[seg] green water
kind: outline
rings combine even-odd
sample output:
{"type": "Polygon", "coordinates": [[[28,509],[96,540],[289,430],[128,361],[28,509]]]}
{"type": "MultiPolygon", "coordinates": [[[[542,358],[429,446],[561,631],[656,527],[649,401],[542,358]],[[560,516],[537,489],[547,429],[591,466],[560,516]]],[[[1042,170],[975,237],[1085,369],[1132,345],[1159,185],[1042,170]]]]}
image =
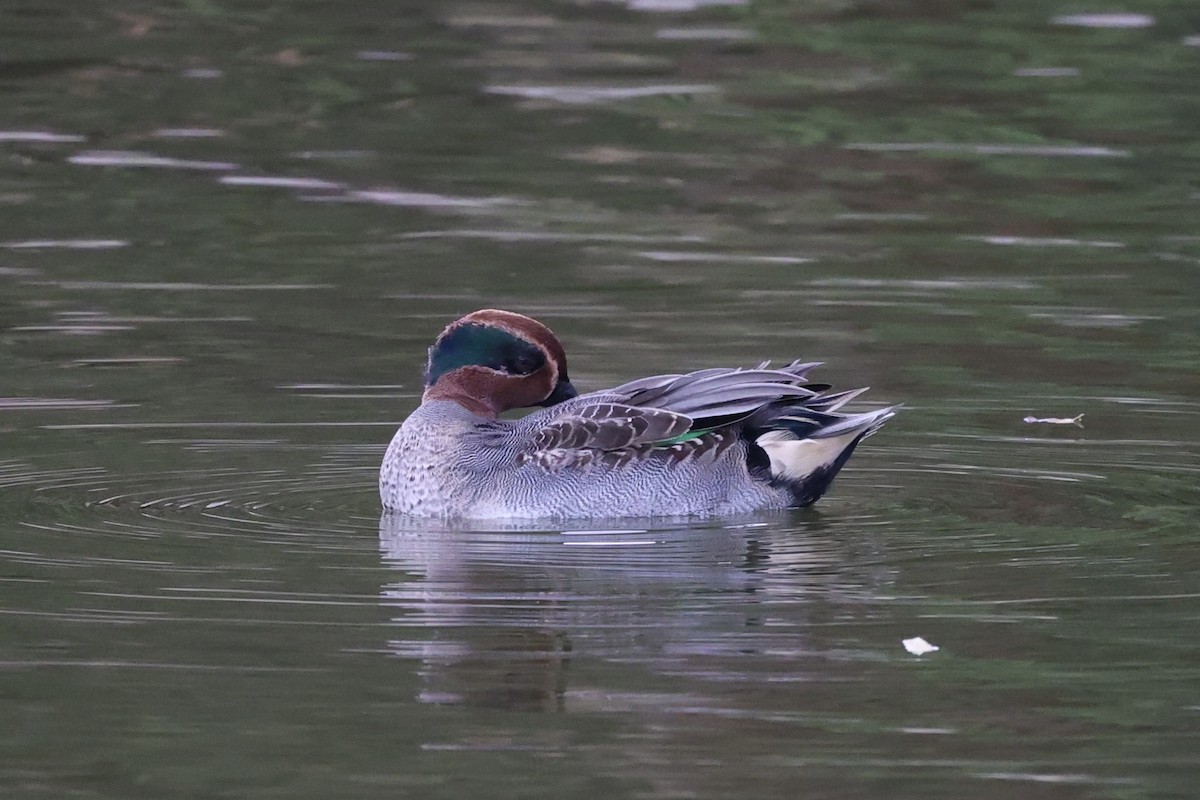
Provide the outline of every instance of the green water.
{"type": "Polygon", "coordinates": [[[1200,310],[1200,19],[1191,3],[773,2],[332,3],[189,0],[164,4],[0,1],[0,796],[17,798],[474,797],[753,798],[1190,798],[1200,783],[1200,310]],[[860,450],[816,510],[687,526],[649,521],[579,530],[450,529],[380,518],[375,478],[385,442],[418,400],[425,347],[449,319],[486,305],[537,315],[560,333],[583,392],[657,372],[800,358],[826,361],[816,377],[907,409],[860,450]],[[917,659],[900,642],[917,635],[942,648],[917,659]],[[1024,418],[1081,415],[1082,425],[1026,424],[1024,418]]]}

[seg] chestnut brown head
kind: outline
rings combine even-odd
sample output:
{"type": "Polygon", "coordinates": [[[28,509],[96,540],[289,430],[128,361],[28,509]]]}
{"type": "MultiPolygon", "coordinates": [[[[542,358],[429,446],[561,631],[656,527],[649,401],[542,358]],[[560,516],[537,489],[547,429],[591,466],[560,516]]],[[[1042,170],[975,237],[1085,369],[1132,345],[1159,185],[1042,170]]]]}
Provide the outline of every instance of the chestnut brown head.
{"type": "Polygon", "coordinates": [[[430,347],[425,379],[424,400],[451,400],[480,415],[493,418],[509,409],[553,405],[578,395],[568,378],[565,352],[552,331],[534,319],[508,311],[487,309],[474,312],[450,324],[430,347]]]}

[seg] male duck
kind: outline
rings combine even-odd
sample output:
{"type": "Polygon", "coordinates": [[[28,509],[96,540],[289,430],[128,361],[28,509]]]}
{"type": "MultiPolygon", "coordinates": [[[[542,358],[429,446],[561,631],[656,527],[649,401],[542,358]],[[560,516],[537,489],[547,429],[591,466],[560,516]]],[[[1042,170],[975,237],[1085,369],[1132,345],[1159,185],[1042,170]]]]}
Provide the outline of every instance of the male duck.
{"type": "Polygon", "coordinates": [[[386,510],[428,517],[495,518],[586,518],[631,516],[718,515],[810,505],[822,496],[857,444],[895,414],[896,406],[859,414],[835,413],[864,389],[828,394],[829,385],[808,383],[804,374],[817,364],[795,362],[781,369],[768,369],[769,361],[751,369],[719,368],[643,378],[608,390],[579,395],[568,379],[565,350],[550,329],[533,319],[510,311],[478,310],[448,325],[430,349],[422,404],[405,420],[390,443],[380,470],[380,496],[386,510]],[[545,407],[512,422],[497,417],[507,410],[537,406],[545,407]]]}

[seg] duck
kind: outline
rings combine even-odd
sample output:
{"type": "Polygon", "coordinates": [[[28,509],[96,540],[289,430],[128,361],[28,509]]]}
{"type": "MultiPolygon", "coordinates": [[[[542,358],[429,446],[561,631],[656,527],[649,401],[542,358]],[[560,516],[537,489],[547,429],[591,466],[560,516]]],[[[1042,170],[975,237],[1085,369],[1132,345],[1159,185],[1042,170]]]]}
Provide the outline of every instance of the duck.
{"type": "Polygon", "coordinates": [[[867,389],[832,392],[830,385],[808,382],[807,373],[821,363],[794,361],[778,369],[765,362],[749,368],[709,368],[640,378],[612,388],[580,394],[570,381],[565,348],[548,326],[526,315],[497,309],[480,309],[449,323],[429,348],[421,404],[399,425],[380,466],[379,491],[384,512],[430,518],[480,520],[645,517],[714,517],[809,506],[822,497],[861,441],[879,430],[900,408],[899,404],[851,415],[839,410],[867,389]],[[517,409],[534,409],[517,419],[500,416],[517,409]]]}

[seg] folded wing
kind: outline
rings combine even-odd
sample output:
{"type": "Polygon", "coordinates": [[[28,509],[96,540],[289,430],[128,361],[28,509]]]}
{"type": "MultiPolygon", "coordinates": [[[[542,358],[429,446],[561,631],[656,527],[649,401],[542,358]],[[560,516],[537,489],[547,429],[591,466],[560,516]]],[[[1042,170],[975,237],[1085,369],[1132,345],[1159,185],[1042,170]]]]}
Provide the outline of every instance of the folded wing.
{"type": "MultiPolygon", "coordinates": [[[[579,398],[566,413],[553,418],[534,432],[520,460],[553,469],[582,465],[599,459],[620,464],[655,448],[666,451],[671,459],[701,458],[714,460],[738,437],[728,428],[767,406],[782,402],[804,404],[815,401],[829,386],[806,384],[805,373],[817,364],[795,362],[781,369],[768,369],[768,362],[751,369],[711,368],[686,374],[650,376],[606,391],[579,398]]],[[[838,403],[842,396],[831,396],[823,410],[838,403]]]]}

